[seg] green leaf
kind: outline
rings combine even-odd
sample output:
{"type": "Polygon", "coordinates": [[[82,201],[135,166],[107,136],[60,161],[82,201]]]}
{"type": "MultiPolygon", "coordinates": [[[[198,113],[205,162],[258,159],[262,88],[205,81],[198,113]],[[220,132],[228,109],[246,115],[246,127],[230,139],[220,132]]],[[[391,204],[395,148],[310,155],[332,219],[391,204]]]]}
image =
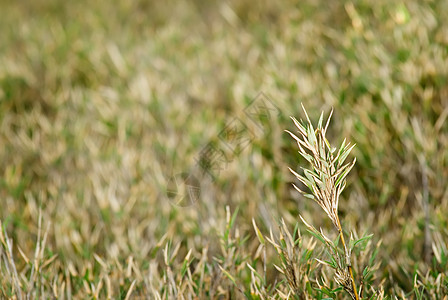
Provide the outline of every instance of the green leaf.
{"type": "Polygon", "coordinates": [[[323,243],[325,244],[325,240],[317,231],[315,232],[309,229],[306,230],[313,236],[323,243]]]}
{"type": "Polygon", "coordinates": [[[304,193],[303,196],[309,199],[314,200],[315,199],[314,195],[306,193],[304,193]]]}
{"type": "Polygon", "coordinates": [[[259,279],[263,281],[263,277],[248,263],[246,263],[248,268],[250,269],[252,273],[258,277],[259,279]]]}
{"type": "Polygon", "coordinates": [[[357,245],[360,243],[364,242],[368,242],[373,236],[373,234],[370,234],[370,235],[363,237],[355,241],[353,245],[352,249],[357,245]]]}
{"type": "MultiPolygon", "coordinates": [[[[343,153],[340,155],[338,155],[339,159],[338,157],[338,167],[342,165],[349,154],[353,148],[354,148],[356,144],[354,144],[348,149],[344,149],[343,153]]],[[[348,148],[351,145],[347,145],[348,148]]]]}
{"type": "Polygon", "coordinates": [[[315,180],[313,175],[314,175],[310,170],[306,169],[304,169],[304,174],[309,181],[309,182],[314,183],[315,180]]]}
{"type": "Polygon", "coordinates": [[[293,232],[293,239],[295,242],[295,243],[300,240],[300,235],[299,224],[297,221],[293,232]],[[297,236],[298,234],[299,238],[297,240],[297,236]]]}
{"type": "Polygon", "coordinates": [[[262,234],[258,228],[256,224],[254,219],[252,219],[253,226],[256,233],[257,237],[262,245],[264,246],[265,244],[265,240],[262,234]]]}
{"type": "Polygon", "coordinates": [[[369,274],[370,270],[369,266],[366,266],[363,271],[363,275],[362,275],[364,279],[368,274],[369,274]]]}
{"type": "Polygon", "coordinates": [[[339,149],[336,159],[338,159],[341,157],[341,153],[342,154],[346,144],[346,139],[344,139],[339,149]]]}
{"type": "Polygon", "coordinates": [[[185,258],[181,269],[181,276],[182,278],[185,274],[187,270],[187,269],[191,263],[192,262],[189,258],[191,254],[192,250],[193,249],[190,249],[185,258]]]}
{"type": "Polygon", "coordinates": [[[313,161],[313,156],[310,155],[303,150],[303,151],[299,151],[299,154],[304,158],[310,163],[314,162],[313,161]]]}
{"type": "Polygon", "coordinates": [[[322,129],[323,117],[324,112],[322,110],[318,123],[318,127],[316,128],[322,129]]]}
{"type": "Polygon", "coordinates": [[[327,265],[332,268],[336,270],[337,269],[338,269],[337,263],[336,265],[334,262],[334,260],[332,261],[325,260],[325,261],[315,258],[316,260],[317,261],[322,264],[327,265]]]}
{"type": "Polygon", "coordinates": [[[352,164],[353,165],[346,165],[347,167],[344,166],[343,168],[347,168],[341,173],[336,181],[335,185],[336,187],[343,183],[345,178],[351,170],[354,165],[354,161],[352,164]]]}
{"type": "Polygon", "coordinates": [[[230,273],[225,270],[219,265],[219,267],[224,274],[225,275],[230,279],[235,286],[237,286],[236,280],[235,279],[230,273]]]}
{"type": "Polygon", "coordinates": [[[375,249],[371,255],[369,261],[369,265],[372,266],[375,260],[379,250],[378,246],[376,249],[375,247],[375,249]]]}
{"type": "Polygon", "coordinates": [[[314,129],[311,123],[309,123],[307,129],[307,134],[308,140],[311,146],[314,147],[316,146],[317,140],[314,129]]]}
{"type": "Polygon", "coordinates": [[[237,207],[234,212],[229,223],[230,224],[227,224],[226,230],[224,236],[224,238],[226,242],[227,243],[230,232],[230,231],[232,228],[236,219],[239,209],[239,207],[237,207]]]}

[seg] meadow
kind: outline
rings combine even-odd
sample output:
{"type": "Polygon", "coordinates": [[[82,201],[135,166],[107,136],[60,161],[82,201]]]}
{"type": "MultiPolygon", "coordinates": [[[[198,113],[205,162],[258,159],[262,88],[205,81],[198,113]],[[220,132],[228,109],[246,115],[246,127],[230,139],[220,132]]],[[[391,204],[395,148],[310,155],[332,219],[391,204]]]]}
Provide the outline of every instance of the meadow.
{"type": "Polygon", "coordinates": [[[448,0],[272,1],[124,1],[0,0],[0,299],[448,299],[448,0]],[[327,149],[320,167],[339,171],[332,195],[338,195],[337,215],[327,212],[312,191],[321,192],[329,177],[315,165],[319,159],[319,150],[327,149]],[[302,144],[284,130],[308,141],[311,148],[299,149],[302,144]],[[316,145],[317,161],[308,155],[316,145]],[[323,111],[323,124],[318,123],[323,111]]]}

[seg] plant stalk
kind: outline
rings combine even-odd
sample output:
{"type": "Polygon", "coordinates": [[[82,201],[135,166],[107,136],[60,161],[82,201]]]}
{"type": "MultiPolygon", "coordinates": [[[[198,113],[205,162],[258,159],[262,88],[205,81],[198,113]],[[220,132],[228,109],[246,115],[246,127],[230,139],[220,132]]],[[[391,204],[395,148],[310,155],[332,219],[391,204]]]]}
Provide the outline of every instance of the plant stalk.
{"type": "Polygon", "coordinates": [[[338,215],[336,215],[338,227],[338,231],[339,231],[341,237],[341,241],[344,248],[344,251],[346,259],[347,268],[350,275],[352,287],[353,291],[355,295],[355,299],[358,300],[360,299],[358,294],[356,284],[354,278],[353,272],[352,270],[350,256],[347,249],[343,233],[342,228],[338,215]]]}

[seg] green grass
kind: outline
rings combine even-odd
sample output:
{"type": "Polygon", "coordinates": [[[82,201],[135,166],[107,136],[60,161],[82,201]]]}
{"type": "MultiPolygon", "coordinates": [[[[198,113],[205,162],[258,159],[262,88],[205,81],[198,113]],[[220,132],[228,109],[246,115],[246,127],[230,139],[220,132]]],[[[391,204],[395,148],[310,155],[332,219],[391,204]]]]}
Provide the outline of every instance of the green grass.
{"type": "Polygon", "coordinates": [[[444,1],[403,1],[369,0],[350,2],[309,1],[274,3],[263,1],[256,5],[249,1],[206,2],[166,1],[159,4],[142,1],[81,1],[69,3],[52,0],[16,2],[0,0],[0,220],[0,298],[138,298],[286,298],[291,291],[287,279],[279,271],[286,258],[300,266],[302,298],[348,298],[333,278],[334,272],[314,259],[331,259],[299,220],[299,213],[316,227],[329,232],[333,224],[323,216],[319,206],[301,196],[291,184],[300,184],[287,168],[297,170],[306,163],[285,130],[295,131],[290,116],[304,119],[300,103],[305,106],[314,125],[321,111],[335,110],[326,138],[336,146],[345,138],[356,145],[348,159],[357,158],[338,205],[343,228],[352,230],[355,240],[372,233],[372,239],[352,254],[356,281],[373,255],[368,281],[371,297],[441,299],[448,294],[448,195],[446,187],[448,164],[448,3],[444,1]],[[174,174],[192,174],[200,183],[200,194],[192,204],[166,193],[174,174]],[[227,157],[211,177],[197,167],[197,160],[210,142],[227,157]],[[245,110],[261,91],[276,105],[270,118],[251,120],[245,110]],[[238,154],[228,147],[232,120],[241,127],[238,136],[247,142],[238,154]],[[267,237],[275,244],[293,249],[294,255],[281,257],[276,246],[260,237],[267,237]]]}

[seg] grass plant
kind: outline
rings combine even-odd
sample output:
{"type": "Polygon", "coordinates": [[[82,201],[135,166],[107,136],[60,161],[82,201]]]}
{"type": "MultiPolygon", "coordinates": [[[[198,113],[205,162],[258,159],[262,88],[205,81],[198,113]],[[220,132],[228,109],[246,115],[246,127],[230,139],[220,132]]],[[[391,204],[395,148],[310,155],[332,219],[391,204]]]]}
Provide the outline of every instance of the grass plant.
{"type": "MultiPolygon", "coordinates": [[[[332,147],[326,137],[326,133],[328,128],[333,110],[328,118],[325,127],[323,127],[323,111],[321,115],[316,129],[314,129],[306,111],[302,106],[308,122],[305,126],[293,118],[294,123],[298,129],[300,138],[288,130],[288,132],[297,142],[300,154],[311,165],[310,169],[306,168],[302,168],[304,174],[303,176],[291,169],[290,170],[311,192],[306,192],[294,185],[295,188],[306,197],[315,200],[325,212],[332,222],[338,232],[342,247],[342,256],[336,244],[330,239],[324,235],[323,230],[319,231],[309,224],[301,217],[302,221],[310,231],[322,241],[324,242],[332,258],[332,262],[327,262],[319,261],[334,268],[336,273],[335,276],[335,281],[343,287],[350,295],[354,299],[358,300],[359,296],[352,268],[351,249],[347,246],[338,213],[339,198],[346,185],[346,177],[355,164],[356,159],[351,162],[344,164],[354,145],[346,144],[345,138],[339,149],[332,147]]],[[[355,244],[359,243],[362,240],[357,240],[355,244]]]]}

